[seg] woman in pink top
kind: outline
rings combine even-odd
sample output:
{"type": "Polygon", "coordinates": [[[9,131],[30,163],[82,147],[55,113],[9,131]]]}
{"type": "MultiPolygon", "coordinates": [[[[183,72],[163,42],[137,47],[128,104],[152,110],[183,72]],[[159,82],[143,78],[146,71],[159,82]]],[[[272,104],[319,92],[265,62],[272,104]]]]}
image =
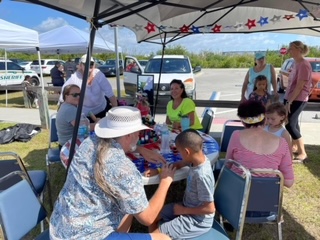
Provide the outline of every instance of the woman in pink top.
{"type": "Polygon", "coordinates": [[[266,168],[280,170],[284,177],[284,185],[287,187],[291,187],[294,182],[294,178],[291,154],[287,143],[285,139],[276,136],[264,130],[265,116],[265,107],[259,102],[249,100],[240,104],[238,108],[238,115],[245,127],[245,130],[235,131],[231,136],[226,155],[226,159],[232,159],[239,162],[245,167],[249,169],[256,168],[266,168]]]}
{"type": "Polygon", "coordinates": [[[294,65],[290,73],[289,78],[289,85],[284,98],[284,103],[286,106],[288,113],[288,124],[286,124],[286,128],[290,134],[292,138],[293,152],[297,156],[294,158],[294,162],[301,163],[307,159],[307,154],[305,150],[304,143],[301,135],[300,130],[298,119],[300,114],[303,110],[307,104],[308,98],[311,88],[312,80],[311,76],[312,72],[312,68],[309,61],[305,60],[304,56],[308,54],[309,50],[306,45],[299,41],[295,41],[290,43],[288,51],[290,55],[294,60],[294,65]]]}

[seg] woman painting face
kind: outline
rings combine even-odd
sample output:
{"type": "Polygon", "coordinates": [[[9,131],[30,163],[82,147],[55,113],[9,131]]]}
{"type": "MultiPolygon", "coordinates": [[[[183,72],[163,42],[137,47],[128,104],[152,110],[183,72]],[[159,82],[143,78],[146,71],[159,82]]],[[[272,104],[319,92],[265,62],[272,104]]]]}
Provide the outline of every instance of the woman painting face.
{"type": "Polygon", "coordinates": [[[175,99],[180,98],[183,91],[183,90],[180,85],[176,83],[172,83],[170,87],[171,95],[173,99],[175,99]]]}

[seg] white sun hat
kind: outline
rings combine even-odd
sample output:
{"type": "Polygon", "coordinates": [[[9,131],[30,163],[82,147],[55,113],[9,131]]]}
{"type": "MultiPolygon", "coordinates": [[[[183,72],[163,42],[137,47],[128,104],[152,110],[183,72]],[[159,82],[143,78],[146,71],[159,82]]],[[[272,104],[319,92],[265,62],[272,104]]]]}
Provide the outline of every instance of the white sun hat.
{"type": "Polygon", "coordinates": [[[98,121],[95,127],[95,133],[98,137],[103,138],[114,138],[122,136],[142,130],[151,129],[142,123],[141,114],[138,108],[127,106],[120,106],[116,107],[110,109],[107,113],[105,117],[98,121]]]}
{"type": "MultiPolygon", "coordinates": [[[[87,55],[88,54],[84,54],[80,59],[81,64],[82,63],[86,63],[87,55]]],[[[94,62],[94,60],[91,56],[91,60],[89,61],[94,62]]]]}

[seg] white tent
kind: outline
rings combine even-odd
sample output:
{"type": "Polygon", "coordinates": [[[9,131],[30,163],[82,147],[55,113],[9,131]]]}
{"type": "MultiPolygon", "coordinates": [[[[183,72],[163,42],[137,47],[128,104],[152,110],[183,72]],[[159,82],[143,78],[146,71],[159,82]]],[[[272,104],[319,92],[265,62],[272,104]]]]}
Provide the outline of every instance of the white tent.
{"type": "MultiPolygon", "coordinates": [[[[37,51],[39,46],[39,36],[38,32],[18,25],[0,19],[0,33],[2,37],[0,39],[0,48],[6,49],[5,50],[5,59],[7,59],[6,53],[7,49],[11,48],[15,48],[17,50],[15,51],[20,51],[22,48],[29,47],[37,51]]],[[[41,77],[42,89],[43,87],[43,77],[41,72],[41,77]]],[[[40,54],[38,50],[38,57],[40,61],[40,54]]],[[[6,106],[7,104],[7,90],[6,92],[6,106]]],[[[7,72],[7,66],[5,63],[5,69],[7,72]]]]}
{"type": "MultiPolygon", "coordinates": [[[[43,33],[39,35],[40,48],[41,54],[63,54],[84,53],[86,52],[89,44],[90,34],[84,31],[78,29],[69,25],[66,25],[43,33]]],[[[93,46],[92,53],[98,53],[115,52],[115,45],[99,37],[96,37],[93,46]]],[[[32,48],[26,48],[20,51],[24,52],[32,52],[36,51],[32,48]]],[[[118,46],[118,52],[121,52],[121,48],[118,46]]],[[[11,49],[7,51],[14,51],[17,49],[11,49]]]]}
{"type": "Polygon", "coordinates": [[[0,39],[0,48],[6,49],[11,48],[23,48],[30,47],[34,48],[34,51],[36,51],[36,47],[40,46],[39,45],[39,36],[38,32],[9,22],[0,19],[0,32],[2,37],[0,39]]]}

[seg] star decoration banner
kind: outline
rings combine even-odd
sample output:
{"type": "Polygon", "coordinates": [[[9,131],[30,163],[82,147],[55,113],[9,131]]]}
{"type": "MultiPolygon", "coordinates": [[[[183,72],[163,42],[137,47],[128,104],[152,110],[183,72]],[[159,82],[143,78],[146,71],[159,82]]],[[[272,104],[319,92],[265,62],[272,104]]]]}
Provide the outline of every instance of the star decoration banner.
{"type": "Polygon", "coordinates": [[[145,41],[150,41],[163,38],[178,39],[185,36],[193,34],[205,34],[209,33],[213,34],[226,33],[242,33],[265,32],[274,32],[291,33],[320,36],[320,21],[314,20],[310,12],[305,9],[301,8],[294,12],[282,10],[266,8],[248,7],[238,7],[233,10],[229,9],[220,10],[214,9],[207,10],[207,13],[199,12],[188,13],[163,21],[158,24],[153,23],[144,19],[139,19],[131,24],[126,23],[124,26],[135,32],[138,42],[145,41]]]}

